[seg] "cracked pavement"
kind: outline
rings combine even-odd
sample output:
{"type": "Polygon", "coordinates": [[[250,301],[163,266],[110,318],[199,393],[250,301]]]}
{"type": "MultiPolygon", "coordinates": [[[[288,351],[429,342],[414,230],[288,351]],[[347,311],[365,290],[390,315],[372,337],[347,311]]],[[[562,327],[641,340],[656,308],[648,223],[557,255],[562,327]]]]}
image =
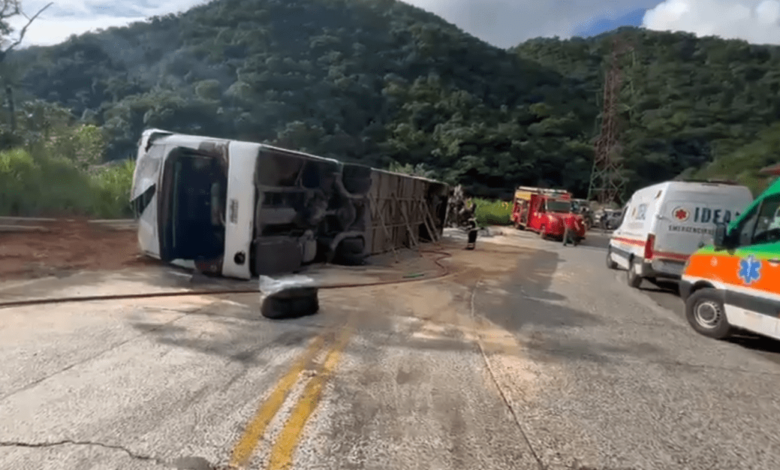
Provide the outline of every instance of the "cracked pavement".
{"type": "Polygon", "coordinates": [[[74,446],[91,447],[98,447],[104,449],[121,452],[125,454],[129,457],[134,460],[154,463],[160,466],[168,466],[165,462],[150,456],[142,455],[137,454],[126,448],[118,445],[109,445],[97,442],[84,442],[69,440],[61,440],[54,442],[50,442],[32,443],[22,442],[0,441],[0,448],[4,447],[24,449],[50,449],[58,447],[74,446]]]}
{"type": "MultiPolygon", "coordinates": [[[[696,335],[680,316],[679,299],[649,287],[640,292],[626,287],[622,274],[604,268],[603,237],[593,235],[582,247],[566,247],[507,229],[505,236],[479,240],[475,252],[461,250],[465,240],[446,242],[453,274],[443,279],[389,286],[321,291],[321,314],[297,320],[273,322],[259,316],[257,295],[207,296],[51,305],[0,310],[0,468],[8,470],[214,468],[321,469],[458,469],[633,470],[648,469],[780,469],[778,409],[778,351],[775,343],[750,338],[721,343],[696,335]]],[[[94,289],[111,290],[107,280],[94,289]]]]}

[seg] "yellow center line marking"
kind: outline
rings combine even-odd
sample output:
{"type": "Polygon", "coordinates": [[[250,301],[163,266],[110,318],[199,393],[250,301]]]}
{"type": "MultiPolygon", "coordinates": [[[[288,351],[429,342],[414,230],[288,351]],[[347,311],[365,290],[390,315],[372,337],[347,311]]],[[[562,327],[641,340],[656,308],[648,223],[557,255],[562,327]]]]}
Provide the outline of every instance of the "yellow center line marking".
{"type": "Polygon", "coordinates": [[[230,463],[232,467],[244,467],[249,461],[260,440],[264,435],[268,426],[285,401],[288,395],[296,383],[301,372],[307,367],[321,350],[324,344],[324,338],[321,334],[313,340],[287,373],[279,380],[276,386],[268,397],[260,406],[245,430],[240,439],[233,449],[230,463]]]}
{"type": "Polygon", "coordinates": [[[290,416],[279,435],[271,451],[268,470],[289,470],[292,466],[293,454],[301,438],[306,423],[316,409],[321,399],[324,387],[329,377],[338,365],[342,352],[348,343],[354,330],[348,327],[343,330],[336,343],[329,352],[320,370],[307,384],[300,398],[293,409],[290,416]]]}

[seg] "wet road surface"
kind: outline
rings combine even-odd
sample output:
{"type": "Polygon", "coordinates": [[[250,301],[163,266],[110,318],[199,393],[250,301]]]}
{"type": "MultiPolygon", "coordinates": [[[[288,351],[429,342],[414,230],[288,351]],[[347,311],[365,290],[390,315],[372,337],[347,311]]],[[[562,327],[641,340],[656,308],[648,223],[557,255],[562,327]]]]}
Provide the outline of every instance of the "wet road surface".
{"type": "Polygon", "coordinates": [[[163,468],[342,469],[768,469],[780,469],[778,407],[777,387],[780,371],[770,351],[757,353],[738,344],[713,341],[694,334],[676,310],[662,307],[666,294],[628,289],[619,273],[607,271],[597,236],[575,249],[507,229],[507,235],[479,241],[477,252],[463,251],[461,241],[444,247],[451,253],[449,277],[399,285],[321,291],[321,314],[303,319],[273,322],[259,317],[257,295],[209,296],[0,309],[0,469],[154,469],[163,468]]]}

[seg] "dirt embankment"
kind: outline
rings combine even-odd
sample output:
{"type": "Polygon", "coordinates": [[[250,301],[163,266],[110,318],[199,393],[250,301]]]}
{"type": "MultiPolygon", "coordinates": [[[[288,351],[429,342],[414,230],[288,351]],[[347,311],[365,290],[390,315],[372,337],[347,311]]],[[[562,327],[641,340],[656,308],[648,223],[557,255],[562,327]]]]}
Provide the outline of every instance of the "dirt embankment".
{"type": "Polygon", "coordinates": [[[54,276],[64,276],[79,270],[112,270],[146,264],[150,262],[139,256],[137,233],[133,230],[114,230],[89,223],[85,220],[61,220],[55,222],[35,223],[44,230],[0,232],[0,280],[54,276]]]}

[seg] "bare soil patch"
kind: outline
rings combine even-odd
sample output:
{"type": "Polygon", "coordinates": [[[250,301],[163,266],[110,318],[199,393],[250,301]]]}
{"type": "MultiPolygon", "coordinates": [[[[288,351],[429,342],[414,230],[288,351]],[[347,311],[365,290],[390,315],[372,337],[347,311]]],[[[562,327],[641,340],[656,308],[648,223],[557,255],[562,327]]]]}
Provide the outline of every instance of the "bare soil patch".
{"type": "Polygon", "coordinates": [[[113,270],[136,266],[148,265],[152,261],[140,256],[138,248],[137,235],[134,230],[114,230],[90,224],[85,220],[61,220],[54,222],[38,223],[45,231],[0,232],[0,280],[35,278],[50,276],[62,277],[81,270],[113,270]]]}

